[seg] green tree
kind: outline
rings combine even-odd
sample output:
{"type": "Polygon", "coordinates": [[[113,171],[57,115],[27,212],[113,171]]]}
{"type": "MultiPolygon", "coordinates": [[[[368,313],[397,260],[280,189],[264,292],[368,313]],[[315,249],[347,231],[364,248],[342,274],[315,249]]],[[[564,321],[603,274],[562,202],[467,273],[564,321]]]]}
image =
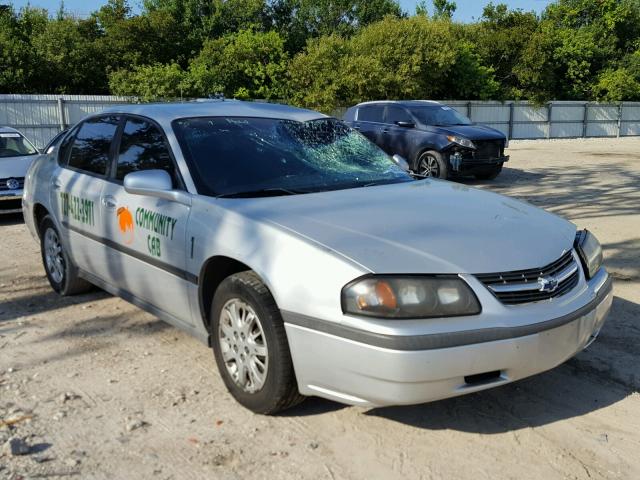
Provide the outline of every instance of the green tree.
{"type": "Polygon", "coordinates": [[[276,31],[259,32],[245,30],[235,34],[230,34],[220,38],[206,41],[199,55],[194,59],[189,68],[192,90],[202,95],[214,93],[222,88],[225,96],[239,98],[280,99],[286,95],[286,76],[288,56],[284,48],[284,41],[276,31]]]}
{"type": "Polygon", "coordinates": [[[560,0],[547,8],[543,14],[540,25],[523,50],[521,61],[514,67],[514,71],[522,87],[523,94],[538,101],[556,99],[579,99],[590,98],[601,72],[610,70],[623,53],[629,51],[640,34],[640,2],[636,0],[601,0],[597,2],[589,0],[560,0]]]}
{"type": "Polygon", "coordinates": [[[214,39],[232,33],[247,29],[262,30],[267,23],[267,4],[265,0],[144,0],[143,4],[147,12],[162,11],[169,13],[186,31],[190,41],[194,43],[199,47],[208,39],[214,39]]]}
{"type": "Polygon", "coordinates": [[[457,6],[455,2],[444,0],[433,0],[434,10],[434,18],[448,20],[452,19],[453,15],[457,8],[457,6]]]}
{"type": "Polygon", "coordinates": [[[463,35],[467,42],[473,43],[482,63],[494,69],[496,79],[500,85],[500,89],[496,94],[498,98],[520,98],[522,95],[518,78],[513,69],[520,61],[522,53],[537,30],[539,21],[537,15],[533,12],[526,12],[519,10],[509,10],[505,4],[497,4],[489,3],[484,9],[482,17],[479,22],[465,27],[463,35]]]}
{"type": "Polygon", "coordinates": [[[397,0],[273,0],[270,5],[270,17],[274,26],[286,40],[287,51],[295,53],[301,50],[308,39],[322,36],[335,34],[343,36],[350,36],[354,34],[361,28],[378,21],[382,20],[385,16],[402,17],[403,13],[397,0]]]}
{"type": "Polygon", "coordinates": [[[367,100],[382,99],[450,98],[461,94],[467,98],[489,98],[498,88],[491,68],[482,65],[479,57],[470,43],[459,43],[454,25],[448,21],[435,21],[423,16],[415,16],[407,19],[388,18],[364,28],[350,39],[335,36],[323,37],[309,44],[305,52],[298,54],[292,61],[290,70],[292,101],[298,104],[330,111],[333,107],[367,100]]]}
{"type": "Polygon", "coordinates": [[[112,94],[138,97],[144,101],[151,101],[161,99],[176,99],[189,94],[187,74],[178,64],[173,63],[165,65],[160,64],[137,66],[130,70],[120,70],[113,72],[109,75],[109,84],[112,94]]]}

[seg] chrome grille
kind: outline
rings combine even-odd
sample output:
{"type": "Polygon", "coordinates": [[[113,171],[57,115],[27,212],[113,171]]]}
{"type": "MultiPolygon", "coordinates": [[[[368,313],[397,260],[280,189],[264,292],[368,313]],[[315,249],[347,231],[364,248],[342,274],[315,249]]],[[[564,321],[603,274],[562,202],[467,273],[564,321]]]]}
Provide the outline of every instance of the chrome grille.
{"type": "Polygon", "coordinates": [[[579,278],[579,265],[574,259],[571,250],[557,260],[546,266],[541,268],[523,270],[500,273],[482,274],[475,274],[476,278],[484,284],[502,303],[510,305],[527,303],[551,299],[563,295],[576,286],[579,278]]]}
{"type": "Polygon", "coordinates": [[[0,178],[0,191],[14,190],[8,187],[7,183],[9,180],[13,180],[17,181],[18,185],[17,189],[15,190],[22,189],[23,189],[24,185],[24,177],[10,177],[6,178],[0,178]]]}

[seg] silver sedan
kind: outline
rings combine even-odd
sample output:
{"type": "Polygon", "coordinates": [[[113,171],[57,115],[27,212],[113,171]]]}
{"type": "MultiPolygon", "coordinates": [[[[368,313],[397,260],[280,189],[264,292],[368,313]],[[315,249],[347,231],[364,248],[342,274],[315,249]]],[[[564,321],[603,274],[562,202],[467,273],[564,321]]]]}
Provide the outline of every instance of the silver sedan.
{"type": "Polygon", "coordinates": [[[585,348],[598,335],[612,303],[611,282],[602,264],[602,249],[594,236],[561,218],[514,199],[439,180],[417,178],[358,133],[337,120],[312,111],[267,104],[219,101],[196,103],[122,106],[88,117],[68,132],[57,148],[37,160],[27,175],[23,205],[26,223],[41,245],[45,272],[54,290],[68,296],[96,285],[131,302],[211,345],[221,375],[231,394],[245,407],[260,413],[275,413],[313,395],[353,405],[376,406],[420,403],[491,388],[551,369],[585,348]]]}

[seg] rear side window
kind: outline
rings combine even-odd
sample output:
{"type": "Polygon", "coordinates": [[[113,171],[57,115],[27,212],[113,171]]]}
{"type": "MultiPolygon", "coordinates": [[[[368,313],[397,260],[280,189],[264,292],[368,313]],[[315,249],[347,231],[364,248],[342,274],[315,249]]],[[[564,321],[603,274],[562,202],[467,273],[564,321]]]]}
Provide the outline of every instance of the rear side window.
{"type": "Polygon", "coordinates": [[[147,121],[140,119],[130,118],[126,120],[121,138],[116,171],[116,179],[121,180],[129,173],[142,170],[159,169],[167,171],[171,176],[175,188],[176,178],[175,169],[163,135],[159,128],[147,121]]]}
{"type": "Polygon", "coordinates": [[[81,125],[76,136],[72,146],[68,164],[71,167],[91,173],[101,175],[106,175],[109,162],[109,155],[110,147],[118,126],[119,118],[114,116],[107,116],[88,120],[81,125]]]}
{"type": "Polygon", "coordinates": [[[404,108],[396,106],[388,106],[385,113],[385,123],[392,124],[396,122],[412,122],[412,117],[408,114],[404,108]]]}
{"type": "Polygon", "coordinates": [[[383,106],[366,106],[359,108],[358,113],[358,121],[373,122],[383,123],[383,106]]]}

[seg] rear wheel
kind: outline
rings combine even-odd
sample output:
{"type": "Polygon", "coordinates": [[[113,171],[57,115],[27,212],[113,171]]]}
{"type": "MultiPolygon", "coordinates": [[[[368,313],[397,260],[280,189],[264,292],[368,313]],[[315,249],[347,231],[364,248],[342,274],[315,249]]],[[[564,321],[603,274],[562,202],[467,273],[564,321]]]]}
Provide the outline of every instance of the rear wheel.
{"type": "Polygon", "coordinates": [[[502,170],[503,164],[501,163],[496,167],[492,168],[492,169],[485,172],[475,174],[475,177],[480,180],[492,180],[496,178],[500,173],[502,170]]]}
{"type": "Polygon", "coordinates": [[[47,277],[52,288],[61,295],[65,296],[77,294],[85,292],[91,289],[92,285],[83,279],[79,277],[78,270],[69,257],[60,239],[59,233],[51,217],[47,215],[43,219],[40,225],[41,243],[41,250],[43,263],[47,277]]]}
{"type": "Polygon", "coordinates": [[[426,151],[419,156],[416,162],[416,168],[414,169],[415,173],[425,177],[441,178],[446,179],[448,176],[448,167],[446,162],[441,153],[434,151],[426,151]]]}
{"type": "Polygon", "coordinates": [[[252,270],[235,274],[224,280],[218,288],[214,296],[211,312],[211,331],[213,339],[212,344],[217,365],[224,382],[231,395],[241,404],[256,413],[272,414],[300,403],[305,398],[299,394],[283,322],[278,308],[272,296],[260,278],[252,270]]]}

